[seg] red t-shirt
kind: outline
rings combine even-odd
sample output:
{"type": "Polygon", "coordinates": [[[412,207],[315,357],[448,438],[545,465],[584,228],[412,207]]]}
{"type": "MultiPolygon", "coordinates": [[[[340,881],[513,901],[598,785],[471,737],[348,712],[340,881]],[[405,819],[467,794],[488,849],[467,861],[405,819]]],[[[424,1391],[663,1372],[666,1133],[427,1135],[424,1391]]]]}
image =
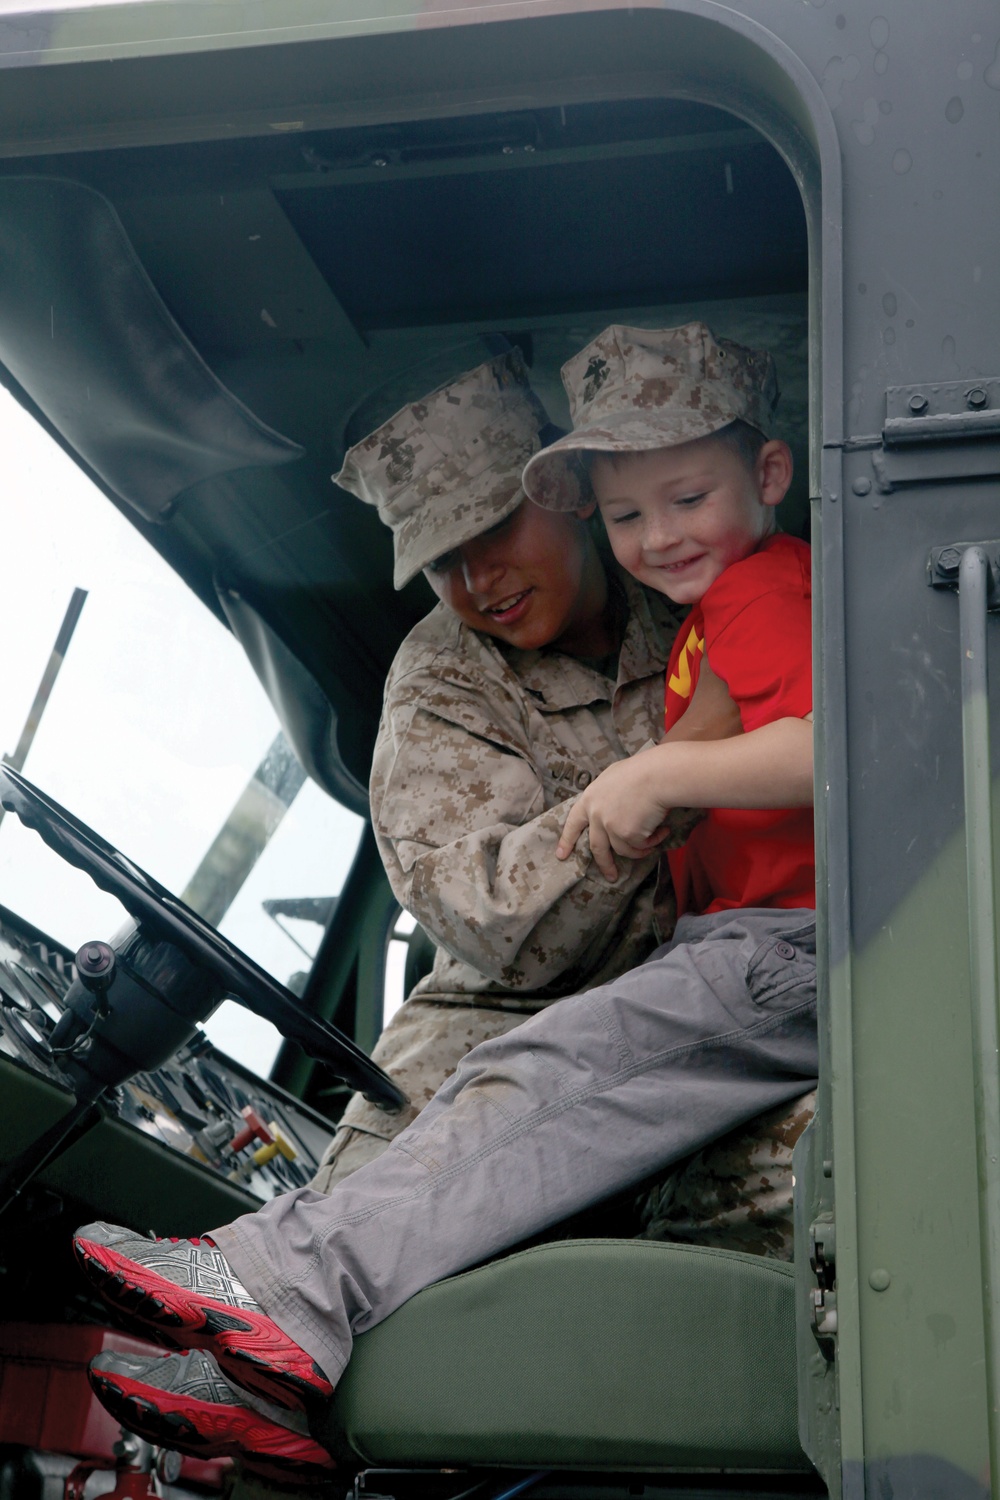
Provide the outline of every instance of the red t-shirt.
{"type": "MultiPolygon", "coordinates": [[[[698,679],[702,657],[707,654],[714,672],[725,682],[739,710],[744,732],[786,717],[803,718],[812,711],[810,550],[803,541],[776,534],[748,557],[726,569],[695,606],[677,636],[667,669],[664,722],[669,730],[686,711],[698,679]]],[[[711,809],[681,848],[667,852],[680,915],[745,907],[813,908],[815,904],[815,858],[812,808],[785,810],[711,809]]]]}

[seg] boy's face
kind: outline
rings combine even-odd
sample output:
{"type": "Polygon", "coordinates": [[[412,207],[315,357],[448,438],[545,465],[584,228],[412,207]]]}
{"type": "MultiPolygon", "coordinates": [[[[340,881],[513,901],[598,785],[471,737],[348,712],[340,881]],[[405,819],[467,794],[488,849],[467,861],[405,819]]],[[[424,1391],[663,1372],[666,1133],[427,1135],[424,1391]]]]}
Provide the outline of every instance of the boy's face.
{"type": "Polygon", "coordinates": [[[681,604],[694,605],[728,566],[748,556],[775,527],[774,509],[787,491],[792,471],[790,451],[784,443],[773,440],[765,443],[751,469],[729,444],[711,437],[664,449],[612,458],[596,455],[591,468],[591,483],[616,557],[623,567],[640,581],[681,604]]]}

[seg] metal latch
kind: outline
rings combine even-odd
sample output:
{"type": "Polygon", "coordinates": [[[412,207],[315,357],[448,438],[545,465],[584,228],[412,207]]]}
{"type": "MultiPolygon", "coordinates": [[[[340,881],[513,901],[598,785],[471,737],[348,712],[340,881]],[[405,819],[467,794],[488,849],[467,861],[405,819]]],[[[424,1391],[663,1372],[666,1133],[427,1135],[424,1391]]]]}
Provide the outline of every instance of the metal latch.
{"type": "Polygon", "coordinates": [[[810,1227],[809,1234],[809,1261],[818,1284],[811,1290],[811,1323],[814,1335],[825,1353],[831,1354],[837,1332],[836,1258],[836,1242],[835,1227],[832,1215],[822,1213],[810,1227]]]}
{"type": "Polygon", "coordinates": [[[881,435],[881,447],[871,454],[878,490],[889,494],[899,485],[959,478],[983,477],[1000,473],[1000,376],[979,379],[888,387],[886,391],[886,415],[881,435]]]}
{"type": "Polygon", "coordinates": [[[927,567],[928,583],[932,588],[958,590],[962,557],[969,548],[975,547],[982,550],[987,559],[987,600],[989,610],[1000,609],[1000,539],[984,541],[963,541],[933,547],[928,554],[927,567]]]}

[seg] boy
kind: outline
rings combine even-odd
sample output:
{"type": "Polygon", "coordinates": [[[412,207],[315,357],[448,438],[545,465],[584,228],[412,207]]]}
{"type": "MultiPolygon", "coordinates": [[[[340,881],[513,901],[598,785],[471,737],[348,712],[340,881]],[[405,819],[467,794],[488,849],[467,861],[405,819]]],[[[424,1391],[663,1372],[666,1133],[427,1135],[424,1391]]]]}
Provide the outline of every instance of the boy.
{"type": "Polygon", "coordinates": [[[776,532],[775,509],[787,492],[793,470],[787,444],[767,438],[766,425],[777,394],[770,357],[715,337],[698,322],[662,332],[611,327],[567,365],[563,375],[574,406],[574,431],[530,462],[523,481],[530,496],[549,509],[577,508],[590,486],[618,561],[640,581],[693,608],[674,645],[667,671],[665,714],[667,740],[605,770],[571,807],[556,854],[565,860],[586,830],[596,864],[609,879],[616,879],[615,854],[641,858],[665,837],[669,809],[700,805],[710,811],[681,848],[667,852],[679,913],[774,907],[802,909],[814,906],[809,551],[805,544],[776,532]],[[689,705],[704,659],[725,683],[740,712],[744,735],[712,743],[672,743],[669,734],[689,705]]]}
{"type": "MultiPolygon", "coordinates": [[[[76,1233],[80,1264],[107,1299],[136,1326],[192,1351],[176,1355],[99,1355],[90,1375],[105,1405],[150,1440],[195,1453],[226,1452],[300,1472],[322,1472],[324,1457],[303,1424],[303,1410],[321,1412],[350,1355],[352,1340],[430,1283],[474,1264],[691,1153],[765,1111],[795,1100],[813,1086],[816,1069],[814,918],[811,893],[793,882],[766,908],[724,906],[682,915],[673,940],[625,975],[549,1006],[507,1034],[479,1045],[391,1147],[324,1196],[301,1188],[197,1240],[151,1240],[115,1225],[91,1224],[76,1233]]],[[[797,806],[806,795],[809,761],[806,696],[772,694],[771,720],[753,728],[752,672],[730,675],[749,732],[730,742],[703,743],[690,760],[663,753],[684,748],[669,744],[637,754],[626,768],[640,817],[622,811],[616,783],[599,776],[562,833],[565,848],[585,826],[608,833],[607,856],[660,840],[665,805],[731,801],[735,787],[746,806],[797,806]]],[[[579,480],[566,463],[565,448],[661,450],[672,393],[687,404],[671,443],[711,435],[738,419],[760,429],[768,365],[692,324],[672,345],[617,350],[617,384],[601,349],[578,358],[586,410],[597,394],[619,393],[624,417],[609,440],[590,427],[555,445],[556,465],[546,470],[545,503],[579,480]]],[[[705,600],[712,589],[771,551],[769,518],[791,472],[786,449],[764,443],[764,469],[719,461],[723,524],[635,553],[635,566],[664,568],[673,588],[705,600]],[[739,564],[728,547],[738,537],[739,564]]],[[[622,490],[614,464],[595,475],[613,531],[656,509],[634,479],[650,472],[663,483],[662,460],[625,466],[631,488],[622,490]]],[[[808,620],[790,625],[789,660],[808,660],[808,620]]],[[[671,497],[680,514],[703,512],[705,496],[684,491],[671,497]]],[[[678,658],[678,697],[690,687],[678,658]]],[[[526,470],[526,484],[538,473],[538,454],[526,470]]]]}

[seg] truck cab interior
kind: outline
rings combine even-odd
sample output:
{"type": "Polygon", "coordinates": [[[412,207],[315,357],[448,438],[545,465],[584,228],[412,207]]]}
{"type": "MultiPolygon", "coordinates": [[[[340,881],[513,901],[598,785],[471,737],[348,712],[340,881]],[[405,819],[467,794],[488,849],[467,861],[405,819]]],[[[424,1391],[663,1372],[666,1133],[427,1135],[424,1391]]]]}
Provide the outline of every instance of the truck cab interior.
{"type": "MultiPolygon", "coordinates": [[[[517,343],[554,422],[569,425],[559,366],[609,322],[662,327],[701,317],[718,333],[773,351],[780,380],[779,432],[793,445],[797,477],[782,524],[808,536],[810,331],[816,248],[806,212],[811,187],[780,130],[768,132],[745,84],[709,84],[675,55],[673,87],[650,84],[643,15],[597,16],[524,23],[412,34],[186,56],[11,71],[0,109],[0,380],[242,645],[304,770],[327,794],[361,815],[384,678],[401,639],[433,602],[423,579],[393,592],[390,539],[374,512],[333,485],[358,410],[374,392],[411,379],[413,366],[468,368],[487,335],[517,343]],[[602,77],[584,78],[583,57],[604,56],[602,77]]],[[[394,1495],[513,1494],[523,1471],[539,1495],[825,1494],[799,1435],[798,1384],[826,1379],[826,1353],[803,1319],[804,1268],[723,1252],[637,1242],[587,1241],[535,1246],[428,1289],[359,1342],[326,1431],[344,1488],[394,1495]]],[[[88,1327],[108,1321],[73,1273],[66,1247],[74,1224],[100,1216],[163,1233],[197,1233],[306,1178],[346,1097],[317,1034],[271,997],[287,1039],[266,1081],[188,1037],[116,1076],[95,1125],[51,1159],[4,1210],[0,1312],[22,1340],[24,1324],[88,1327]],[[295,1161],[278,1150],[234,1180],[228,1142],[243,1119],[297,1142],[295,1161]],[[172,1144],[143,1127],[154,1114],[176,1122],[172,1144]],[[28,1222],[47,1229],[26,1254],[16,1228],[28,1222]]],[[[2,1161],[16,1164],[82,1094],[50,1044],[77,969],[60,937],[4,912],[1,984],[2,1161]]],[[[381,1029],[386,948],[398,912],[366,832],[297,1005],[368,1051],[381,1029]]],[[[3,1427],[7,1472],[20,1495],[55,1481],[26,1475],[17,1441],[3,1427]]],[[[414,935],[409,979],[423,961],[414,935]]],[[[217,984],[238,991],[233,968],[217,984]]]]}

